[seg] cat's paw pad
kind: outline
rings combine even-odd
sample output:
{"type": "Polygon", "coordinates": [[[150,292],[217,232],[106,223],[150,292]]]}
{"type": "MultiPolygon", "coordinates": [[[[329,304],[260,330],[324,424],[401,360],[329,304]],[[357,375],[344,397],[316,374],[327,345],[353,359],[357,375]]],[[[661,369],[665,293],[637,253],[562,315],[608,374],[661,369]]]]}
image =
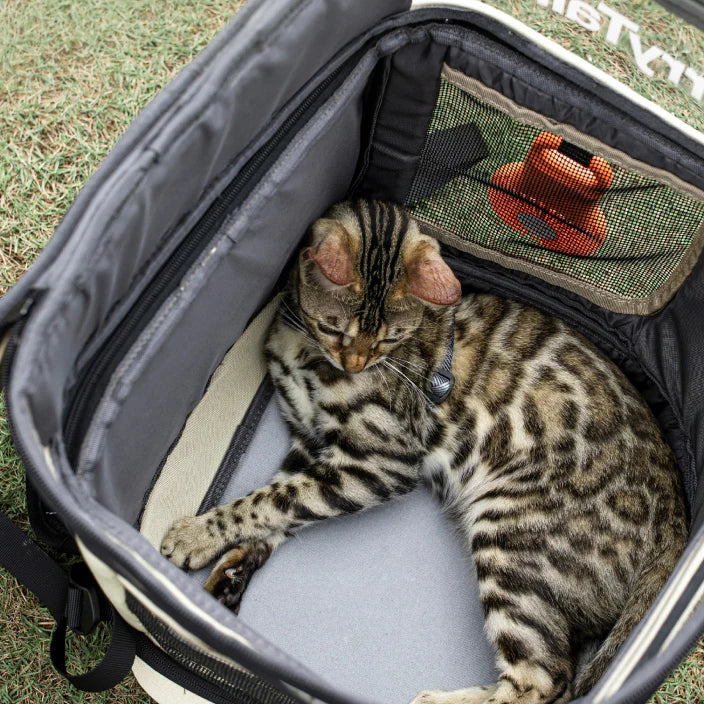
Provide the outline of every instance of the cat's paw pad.
{"type": "Polygon", "coordinates": [[[184,569],[199,569],[215,558],[222,548],[221,541],[217,540],[211,531],[206,516],[192,516],[177,520],[168,531],[161,544],[161,554],[168,558],[171,562],[184,569]]]}
{"type": "Polygon", "coordinates": [[[213,569],[205,585],[205,589],[218,599],[222,603],[236,613],[238,613],[242,597],[254,572],[261,567],[271,554],[271,548],[266,542],[258,541],[256,542],[246,542],[239,545],[225,554],[213,569]]]}

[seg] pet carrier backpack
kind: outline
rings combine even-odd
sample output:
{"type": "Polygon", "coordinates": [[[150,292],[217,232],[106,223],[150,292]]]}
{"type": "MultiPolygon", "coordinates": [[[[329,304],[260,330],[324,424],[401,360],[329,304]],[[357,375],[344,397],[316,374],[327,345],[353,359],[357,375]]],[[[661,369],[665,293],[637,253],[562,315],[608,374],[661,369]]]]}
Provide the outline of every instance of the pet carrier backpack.
{"type": "MultiPolygon", "coordinates": [[[[643,702],[704,631],[704,320],[704,134],[505,13],[475,0],[437,4],[402,0],[252,0],[197,58],[141,113],[80,194],[35,265],[0,302],[6,399],[12,434],[26,470],[30,519],[40,539],[63,550],[76,547],[83,560],[69,575],[6,520],[2,521],[0,561],[41,597],[57,621],[51,656],[62,670],[65,629],[87,632],[100,620],[113,620],[112,643],[97,670],[71,679],[89,691],[109,687],[131,669],[147,692],[160,702],[361,703],[403,704],[425,688],[453,689],[496,679],[472,570],[429,494],[420,489],[382,508],[320,526],[283,547],[253,579],[237,617],[202,589],[207,570],[187,574],[159,555],[159,543],[173,520],[233,499],[267,482],[288,446],[260,350],[289,262],[309,224],[335,202],[357,193],[402,204],[442,243],[446,259],[467,288],[517,298],[568,321],[618,363],[648,401],[677,457],[690,508],[690,542],[661,594],[585,702],[643,702]]],[[[603,3],[537,0],[536,9],[564,14],[589,30],[590,23],[631,44],[646,73],[662,58],[700,112],[704,82],[696,66],[643,45],[631,20],[603,3]]],[[[704,14],[698,1],[670,3],[701,29],[704,14]]]]}

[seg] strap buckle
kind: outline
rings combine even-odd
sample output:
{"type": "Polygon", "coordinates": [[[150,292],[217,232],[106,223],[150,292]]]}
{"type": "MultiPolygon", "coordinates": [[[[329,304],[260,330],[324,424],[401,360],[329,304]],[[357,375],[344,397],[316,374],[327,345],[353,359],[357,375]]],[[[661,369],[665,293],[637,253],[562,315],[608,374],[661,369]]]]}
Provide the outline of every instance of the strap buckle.
{"type": "Polygon", "coordinates": [[[85,563],[77,563],[70,569],[65,612],[66,622],[69,628],[76,633],[83,636],[90,634],[101,620],[101,600],[95,579],[85,563]]]}

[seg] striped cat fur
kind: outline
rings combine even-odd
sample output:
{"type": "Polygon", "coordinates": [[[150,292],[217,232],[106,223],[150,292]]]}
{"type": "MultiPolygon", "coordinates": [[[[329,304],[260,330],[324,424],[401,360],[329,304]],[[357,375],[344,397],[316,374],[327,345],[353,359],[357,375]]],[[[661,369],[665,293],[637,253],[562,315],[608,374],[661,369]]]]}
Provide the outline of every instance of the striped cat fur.
{"type": "Polygon", "coordinates": [[[271,484],[229,504],[176,522],[163,541],[162,553],[183,568],[199,568],[220,557],[205,587],[235,611],[252,574],[291,533],[325,518],[360,511],[393,499],[425,480],[453,520],[475,563],[488,638],[496,648],[499,677],[495,683],[451,692],[421,692],[413,704],[541,704],[564,702],[589,692],[663,585],[686,543],[687,521],[677,465],[650,411],[620,370],[586,339],[559,320],[520,303],[488,295],[461,295],[459,283],[440,256],[437,241],[424,235],[404,210],[389,203],[362,200],[337,205],[312,226],[307,244],[299,254],[284,301],[268,335],[265,354],[284,417],[292,433],[292,447],[271,484]],[[442,363],[454,334],[454,388],[447,401],[435,407],[427,398],[428,379],[442,363]]]}

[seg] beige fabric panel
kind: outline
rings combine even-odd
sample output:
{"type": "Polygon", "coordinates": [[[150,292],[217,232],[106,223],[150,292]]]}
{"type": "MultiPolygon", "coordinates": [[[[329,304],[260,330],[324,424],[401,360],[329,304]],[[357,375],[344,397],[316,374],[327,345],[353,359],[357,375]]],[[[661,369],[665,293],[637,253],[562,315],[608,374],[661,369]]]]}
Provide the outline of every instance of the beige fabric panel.
{"type": "Polygon", "coordinates": [[[138,683],[151,698],[159,704],[210,704],[210,700],[205,699],[183,688],[159,673],[137,657],[133,663],[132,671],[138,683]]]}
{"type": "Polygon", "coordinates": [[[158,547],[165,533],[175,519],[196,513],[204,496],[213,480],[232,438],[266,373],[262,350],[266,332],[271,323],[279,301],[277,295],[251,323],[227,353],[213,375],[201,402],[192,411],[177,442],[166,461],[150,495],[144,510],[140,530],[151,544],[158,547]]]}
{"type": "Polygon", "coordinates": [[[126,602],[126,592],[120,581],[116,572],[91,552],[77,536],[76,543],[87,565],[106,596],[125,621],[134,629],[144,632],[145,628],[139,620],[129,609],[126,602]]]}

